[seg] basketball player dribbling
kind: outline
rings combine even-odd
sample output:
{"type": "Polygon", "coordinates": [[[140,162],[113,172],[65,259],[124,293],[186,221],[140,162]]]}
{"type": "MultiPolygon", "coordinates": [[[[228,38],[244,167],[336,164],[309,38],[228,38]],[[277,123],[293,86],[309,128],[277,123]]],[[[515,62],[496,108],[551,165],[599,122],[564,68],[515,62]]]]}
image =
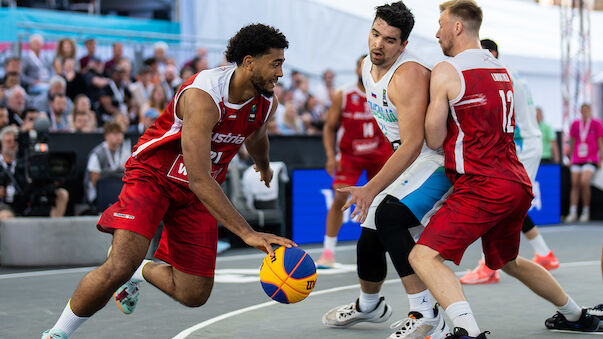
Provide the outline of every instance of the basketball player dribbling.
{"type": "Polygon", "coordinates": [[[501,269],[519,280],[537,294],[555,305],[559,312],[545,321],[546,327],[551,329],[581,331],[595,331],[599,325],[599,320],[580,308],[563,290],[549,272],[539,265],[518,256],[521,227],[533,197],[528,175],[518,159],[513,140],[514,122],[513,111],[513,86],[507,70],[489,51],[480,48],[479,31],[482,20],[482,9],[472,0],[453,0],[441,4],[440,28],[436,34],[444,54],[452,58],[437,64],[433,70],[430,85],[430,100],[425,122],[425,135],[428,146],[434,149],[444,146],[446,172],[453,183],[453,192],[431,219],[409,257],[412,267],[444,309],[455,327],[447,338],[486,338],[486,332],[481,333],[455,273],[444,264],[443,260],[452,260],[458,265],[467,247],[481,237],[486,265],[492,269],[501,269]]]}
{"type": "Polygon", "coordinates": [[[268,186],[272,178],[268,155],[269,147],[265,124],[278,105],[276,97],[272,95],[275,84],[282,75],[284,50],[289,46],[285,36],[275,28],[260,24],[254,24],[242,28],[229,42],[226,52],[226,60],[237,64],[199,72],[185,82],[165,111],[140,139],[126,165],[123,188],[118,202],[105,211],[98,222],[99,230],[113,234],[112,249],[105,263],[85,276],[73,294],[56,324],[42,335],[42,339],[66,339],[87,319],[102,308],[113,295],[118,306],[124,313],[132,313],[138,299],[138,285],[145,280],[187,307],[199,307],[208,300],[213,285],[218,233],[217,225],[218,221],[248,244],[273,255],[271,245],[296,246],[292,241],[273,235],[254,231],[234,208],[219,185],[224,181],[228,164],[244,142],[264,183],[268,186]],[[150,241],[162,219],[164,224],[162,237],[155,256],[168,264],[162,264],[144,260],[150,241]]]}

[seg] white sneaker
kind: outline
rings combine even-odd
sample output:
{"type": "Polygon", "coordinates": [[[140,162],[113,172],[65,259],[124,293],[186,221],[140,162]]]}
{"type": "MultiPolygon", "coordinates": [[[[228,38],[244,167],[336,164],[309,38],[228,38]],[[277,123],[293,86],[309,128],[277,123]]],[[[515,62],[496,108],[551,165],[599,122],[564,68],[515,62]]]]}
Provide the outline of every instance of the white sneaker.
{"type": "Polygon", "coordinates": [[[443,318],[439,313],[437,303],[434,308],[434,318],[424,318],[421,313],[412,311],[408,313],[408,318],[397,321],[390,326],[391,329],[399,328],[396,332],[389,336],[388,339],[396,339],[400,338],[415,339],[421,339],[425,338],[436,339],[444,339],[450,331],[443,318]]]}
{"type": "Polygon", "coordinates": [[[369,312],[361,312],[358,306],[359,301],[357,298],[356,302],[350,304],[337,307],[332,309],[325,314],[322,319],[322,323],[330,327],[341,328],[345,328],[360,322],[368,322],[379,323],[387,321],[390,317],[392,313],[391,307],[384,302],[384,297],[380,297],[380,300],[373,310],[369,312]]]}
{"type": "Polygon", "coordinates": [[[577,220],[577,214],[575,213],[569,213],[565,219],[565,222],[568,223],[576,222],[577,220]]]}
{"type": "Polygon", "coordinates": [[[590,216],[588,212],[583,212],[580,217],[579,220],[579,222],[589,222],[590,218],[590,216]]]}

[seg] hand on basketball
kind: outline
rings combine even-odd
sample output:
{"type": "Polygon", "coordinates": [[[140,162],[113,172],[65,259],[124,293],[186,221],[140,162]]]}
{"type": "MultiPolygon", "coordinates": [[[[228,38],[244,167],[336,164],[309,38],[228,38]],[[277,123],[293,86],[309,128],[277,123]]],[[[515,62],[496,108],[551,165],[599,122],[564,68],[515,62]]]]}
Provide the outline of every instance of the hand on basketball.
{"type": "Polygon", "coordinates": [[[259,169],[254,163],[254,169],[255,171],[260,173],[260,181],[265,183],[266,187],[270,187],[270,183],[273,177],[273,170],[269,167],[266,169],[259,169]]]}
{"type": "Polygon", "coordinates": [[[348,193],[350,194],[350,198],[347,202],[342,208],[342,211],[344,211],[353,205],[356,205],[354,210],[351,215],[351,219],[357,222],[363,223],[366,219],[368,212],[370,206],[376,194],[373,193],[365,186],[358,187],[354,186],[349,186],[347,187],[339,188],[338,191],[348,193]]]}
{"type": "Polygon", "coordinates": [[[275,244],[288,247],[297,246],[297,244],[290,240],[273,234],[253,231],[247,235],[241,237],[244,242],[248,245],[256,248],[264,252],[269,254],[270,256],[274,256],[274,252],[272,248],[271,244],[275,244]]]}

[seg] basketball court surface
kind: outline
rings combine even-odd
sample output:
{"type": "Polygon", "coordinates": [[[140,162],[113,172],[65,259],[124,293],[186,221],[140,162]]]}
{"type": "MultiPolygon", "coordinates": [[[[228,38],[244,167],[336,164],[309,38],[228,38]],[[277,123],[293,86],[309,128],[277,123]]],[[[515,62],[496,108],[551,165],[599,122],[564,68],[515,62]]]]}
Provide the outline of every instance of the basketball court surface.
{"type": "MultiPolygon", "coordinates": [[[[382,294],[393,309],[393,315],[387,322],[379,324],[361,323],[347,329],[326,328],[321,321],[322,315],[333,307],[353,302],[358,296],[359,290],[355,268],[355,244],[351,242],[339,243],[336,255],[339,267],[329,270],[319,270],[315,289],[309,297],[298,304],[284,305],[271,301],[264,293],[259,282],[259,267],[264,255],[253,248],[233,249],[218,256],[215,284],[209,301],[202,307],[193,309],[182,306],[147,283],[142,284],[140,299],[136,311],[130,315],[123,315],[112,301],[76,331],[72,338],[338,338],[386,338],[395,331],[389,328],[390,324],[405,317],[408,310],[408,302],[393,266],[389,263],[387,280],[382,289],[382,294]]],[[[0,267],[0,338],[39,338],[42,331],[52,327],[79,281],[92,267],[29,270],[0,267]]],[[[481,329],[490,331],[488,338],[598,338],[602,333],[585,334],[551,332],[544,327],[544,320],[555,313],[554,307],[535,295],[519,282],[502,272],[500,284],[463,286],[481,329]]],[[[561,262],[560,268],[551,272],[578,304],[591,307],[603,302],[603,285],[600,260],[603,237],[603,222],[578,225],[566,225],[540,228],[542,234],[561,262]]],[[[469,248],[460,266],[450,265],[459,276],[475,266],[480,256],[481,247],[477,242],[469,248]]],[[[533,255],[533,250],[523,236],[520,255],[530,259],[533,255]]],[[[321,245],[301,246],[316,260],[321,254],[321,245]]]]}

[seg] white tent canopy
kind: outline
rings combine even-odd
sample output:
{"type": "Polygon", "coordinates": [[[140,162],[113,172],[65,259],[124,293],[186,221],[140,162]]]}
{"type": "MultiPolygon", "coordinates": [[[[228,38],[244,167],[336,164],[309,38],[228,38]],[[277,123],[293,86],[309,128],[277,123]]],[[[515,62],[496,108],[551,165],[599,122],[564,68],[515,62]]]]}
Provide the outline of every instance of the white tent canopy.
{"type": "MultiPolygon", "coordinates": [[[[297,69],[309,74],[318,75],[328,68],[335,70],[340,78],[351,79],[357,57],[367,52],[367,39],[375,8],[385,2],[374,0],[210,0],[199,1],[191,0],[182,0],[181,5],[182,34],[194,34],[205,38],[226,40],[237,32],[240,27],[252,23],[260,22],[278,27],[287,37],[291,45],[286,54],[286,66],[290,69],[297,69]]],[[[502,61],[525,77],[532,90],[535,103],[543,107],[548,122],[556,129],[561,128],[560,41],[560,13],[557,7],[543,7],[533,3],[509,0],[483,0],[478,2],[485,13],[480,36],[493,39],[498,43],[502,61]]],[[[440,0],[404,0],[405,4],[410,8],[415,16],[416,24],[409,40],[409,46],[427,60],[435,63],[443,58],[435,37],[438,26],[440,0]]],[[[603,31],[603,13],[593,13],[591,20],[593,75],[603,71],[603,39],[598,38],[603,31]]]]}

